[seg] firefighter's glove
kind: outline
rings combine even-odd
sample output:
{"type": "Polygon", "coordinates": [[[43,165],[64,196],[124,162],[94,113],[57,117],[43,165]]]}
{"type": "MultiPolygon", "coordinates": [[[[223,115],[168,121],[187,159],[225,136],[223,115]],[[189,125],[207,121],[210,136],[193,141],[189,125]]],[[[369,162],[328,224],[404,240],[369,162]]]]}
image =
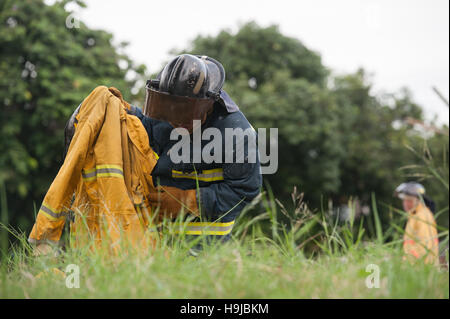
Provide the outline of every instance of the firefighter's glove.
{"type": "Polygon", "coordinates": [[[192,214],[199,217],[199,210],[197,202],[196,193],[196,189],[183,190],[175,187],[165,186],[159,186],[155,189],[158,191],[150,194],[149,200],[151,205],[156,208],[159,207],[159,214],[161,218],[164,217],[172,219],[177,217],[183,210],[185,214],[192,214]]]}

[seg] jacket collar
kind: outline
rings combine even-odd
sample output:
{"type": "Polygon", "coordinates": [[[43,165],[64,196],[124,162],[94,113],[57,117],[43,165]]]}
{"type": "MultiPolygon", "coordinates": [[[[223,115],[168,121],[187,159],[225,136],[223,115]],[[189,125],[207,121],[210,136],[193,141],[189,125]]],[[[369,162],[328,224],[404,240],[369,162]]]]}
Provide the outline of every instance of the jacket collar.
{"type": "Polygon", "coordinates": [[[228,113],[231,113],[239,111],[239,107],[236,104],[227,93],[223,90],[221,90],[219,99],[218,101],[221,105],[225,107],[228,113]]]}

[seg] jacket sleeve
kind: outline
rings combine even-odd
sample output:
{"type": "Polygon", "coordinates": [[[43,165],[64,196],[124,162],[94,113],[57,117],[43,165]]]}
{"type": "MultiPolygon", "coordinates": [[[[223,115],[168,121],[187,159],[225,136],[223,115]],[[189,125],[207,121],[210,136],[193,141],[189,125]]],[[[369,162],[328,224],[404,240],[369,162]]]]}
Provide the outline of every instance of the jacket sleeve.
{"type": "MultiPolygon", "coordinates": [[[[81,177],[81,173],[89,146],[92,145],[96,135],[95,133],[103,121],[102,112],[97,113],[81,118],[75,131],[68,150],[67,155],[62,166],[57,174],[45,196],[36,218],[36,221],[29,236],[28,241],[33,244],[39,244],[45,242],[57,243],[61,236],[67,214],[66,209],[71,206],[69,205],[76,187],[81,177]]],[[[103,92],[108,88],[99,86],[88,97],[85,101],[95,103],[90,100],[101,99],[106,99],[107,95],[103,92]]],[[[104,107],[105,103],[100,105],[104,107]]]]}
{"type": "Polygon", "coordinates": [[[159,140],[161,135],[157,130],[161,128],[157,125],[162,122],[144,115],[140,108],[132,105],[128,113],[135,116],[139,118],[143,125],[146,131],[149,138],[149,143],[152,149],[157,153],[160,151],[162,144],[159,140]]]}
{"type": "MultiPolygon", "coordinates": [[[[197,194],[201,215],[211,221],[221,220],[227,222],[236,219],[244,207],[259,194],[262,183],[262,179],[259,159],[257,149],[255,151],[255,160],[250,160],[248,154],[248,144],[246,138],[244,142],[244,163],[227,163],[223,164],[223,182],[218,183],[205,187],[201,187],[199,194],[197,194]]],[[[238,141],[233,147],[234,154],[236,153],[238,141]]]]}

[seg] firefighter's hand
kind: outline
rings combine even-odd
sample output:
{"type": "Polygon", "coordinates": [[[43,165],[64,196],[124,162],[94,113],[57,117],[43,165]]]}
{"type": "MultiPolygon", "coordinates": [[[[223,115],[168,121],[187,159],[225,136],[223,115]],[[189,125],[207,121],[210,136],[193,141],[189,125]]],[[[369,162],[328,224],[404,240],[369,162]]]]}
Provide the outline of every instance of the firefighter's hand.
{"type": "Polygon", "coordinates": [[[54,250],[52,246],[47,244],[41,243],[43,244],[38,244],[33,250],[33,256],[36,256],[47,255],[53,252],[54,250]]]}
{"type": "Polygon", "coordinates": [[[184,209],[184,213],[189,213],[198,216],[199,212],[196,196],[196,189],[184,190],[175,187],[163,186],[157,187],[155,192],[150,193],[149,200],[152,206],[159,207],[160,217],[164,216],[170,218],[176,218],[180,212],[184,209]]]}

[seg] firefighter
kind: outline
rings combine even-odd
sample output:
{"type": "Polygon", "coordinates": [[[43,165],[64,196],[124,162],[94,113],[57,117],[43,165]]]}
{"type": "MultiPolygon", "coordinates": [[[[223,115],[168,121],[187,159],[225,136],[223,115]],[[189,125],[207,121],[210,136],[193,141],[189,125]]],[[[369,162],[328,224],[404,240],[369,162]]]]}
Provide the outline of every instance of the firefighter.
{"type": "Polygon", "coordinates": [[[405,255],[405,259],[423,259],[425,263],[434,264],[439,264],[439,243],[435,220],[433,214],[435,206],[432,200],[425,195],[425,189],[421,184],[414,182],[403,183],[396,188],[395,195],[402,200],[403,209],[408,215],[406,227],[404,235],[403,247],[405,255]]]}
{"type": "Polygon", "coordinates": [[[153,179],[161,191],[152,196],[151,201],[159,207],[162,213],[174,218],[182,207],[174,197],[195,204],[185,210],[197,216],[196,220],[189,222],[184,230],[186,235],[196,236],[203,234],[224,241],[228,240],[235,221],[244,207],[259,194],[262,183],[262,178],[256,143],[256,132],[238,107],[222,88],[225,80],[225,71],[221,63],[210,57],[186,54],[173,58],[154,79],[147,81],[145,105],[142,112],[139,108],[133,106],[129,112],[140,119],[148,133],[150,146],[157,154],[159,158],[152,172],[153,179]],[[189,160],[176,161],[173,156],[181,140],[188,137],[189,160]],[[215,136],[215,145],[220,145],[211,151],[210,139],[202,139],[206,136],[210,138],[215,136]],[[232,139],[227,138],[227,130],[237,133],[232,139]],[[195,136],[201,136],[200,144],[195,147],[195,136]],[[211,156],[203,158],[206,153],[211,156]]]}

